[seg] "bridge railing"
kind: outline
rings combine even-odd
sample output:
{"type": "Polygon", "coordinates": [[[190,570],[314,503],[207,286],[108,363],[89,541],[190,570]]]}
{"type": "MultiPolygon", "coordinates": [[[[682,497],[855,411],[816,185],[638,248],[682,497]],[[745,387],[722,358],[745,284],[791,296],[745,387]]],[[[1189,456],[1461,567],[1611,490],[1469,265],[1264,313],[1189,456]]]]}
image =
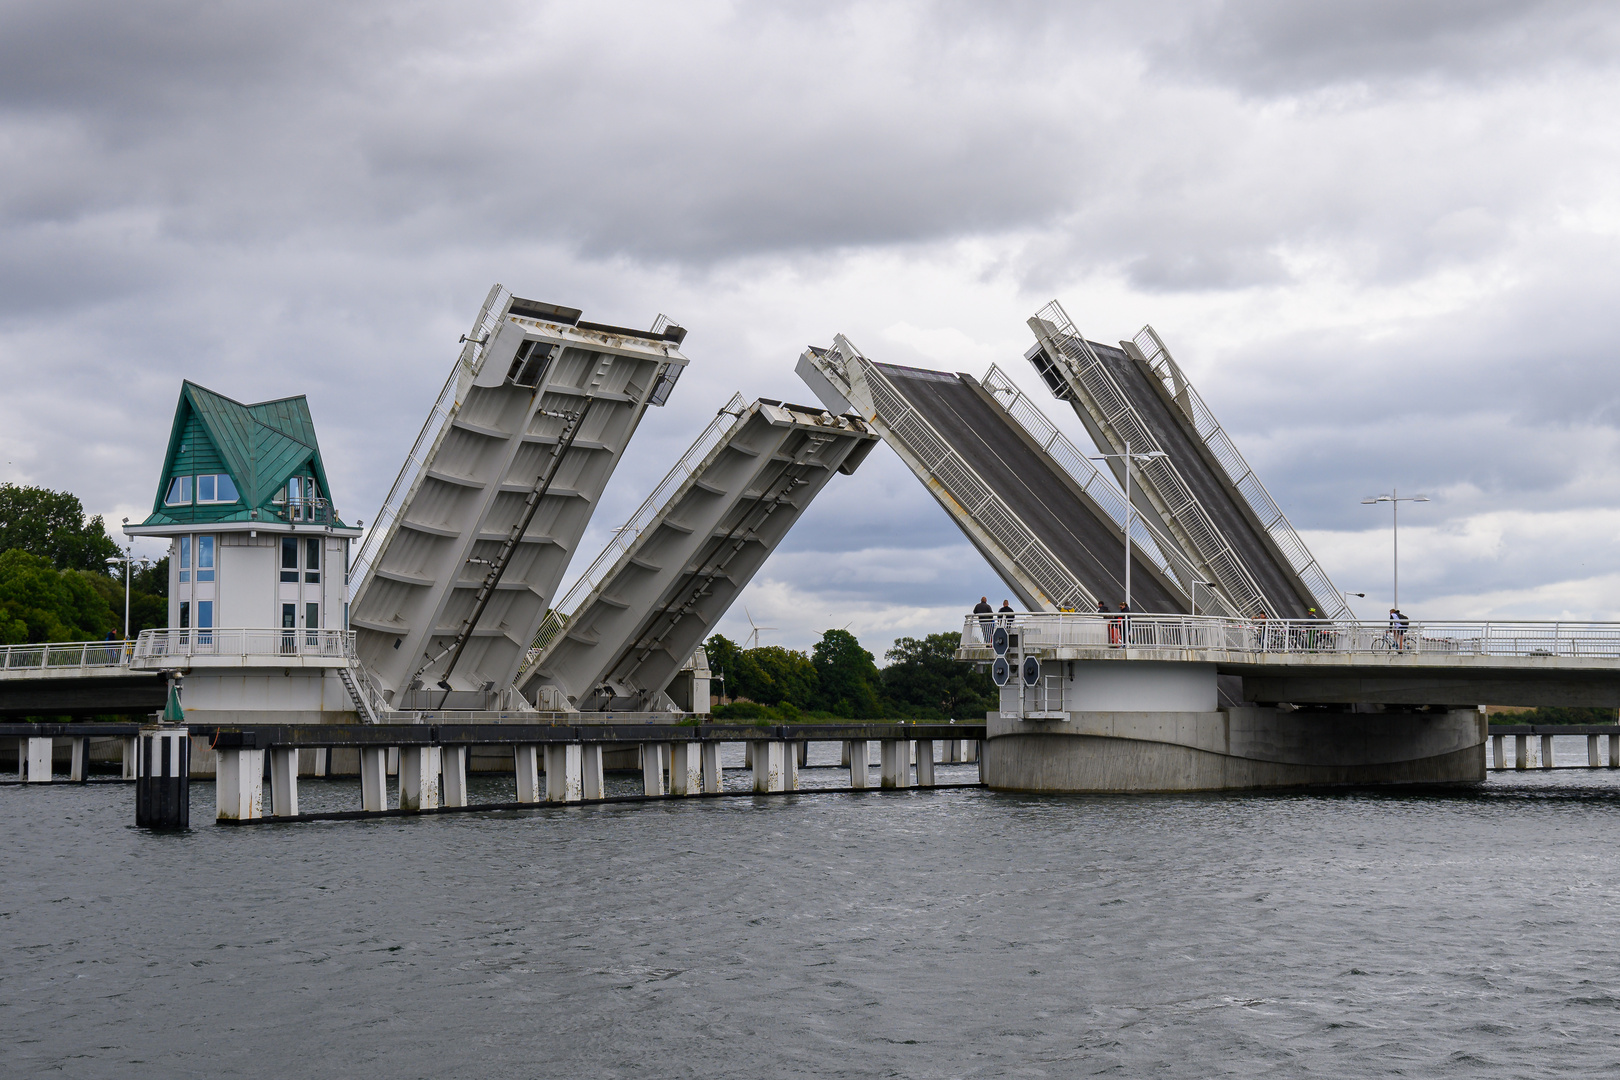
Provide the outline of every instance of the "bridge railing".
{"type": "Polygon", "coordinates": [[[272,657],[308,656],[342,658],[352,654],[353,631],[325,629],[269,628],[227,628],[205,629],[144,630],[135,643],[132,658],[136,665],[165,659],[203,656],[272,657]]]}
{"type": "Polygon", "coordinates": [[[973,650],[988,649],[995,625],[1018,630],[1024,649],[1095,648],[1104,656],[1109,649],[1129,650],[1131,656],[1149,658],[1151,654],[1206,654],[1210,660],[1248,658],[1258,654],[1397,654],[1620,659],[1620,623],[1545,621],[1413,621],[1398,630],[1385,621],[1244,619],[1178,615],[1032,614],[966,617],[960,647],[973,650]]]}
{"type": "Polygon", "coordinates": [[[127,666],[135,641],[103,641],[89,642],[25,644],[0,647],[0,673],[15,678],[30,672],[60,672],[73,669],[112,668],[127,666]]]}

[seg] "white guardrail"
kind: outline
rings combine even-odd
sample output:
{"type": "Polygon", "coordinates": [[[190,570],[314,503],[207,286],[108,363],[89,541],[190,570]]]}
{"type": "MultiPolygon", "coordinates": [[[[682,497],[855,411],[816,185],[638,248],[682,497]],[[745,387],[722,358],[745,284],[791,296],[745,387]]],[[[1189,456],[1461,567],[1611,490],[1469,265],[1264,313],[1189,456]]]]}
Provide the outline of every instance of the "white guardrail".
{"type": "Polygon", "coordinates": [[[125,667],[136,643],[131,641],[103,641],[92,642],[54,643],[10,645],[0,648],[0,673],[13,678],[23,677],[29,673],[47,672],[57,674],[78,670],[116,668],[125,667]]]}
{"type": "Polygon", "coordinates": [[[132,659],[137,665],[144,661],[203,656],[230,657],[280,657],[303,656],[342,658],[352,656],[354,632],[328,629],[254,628],[197,629],[143,630],[135,644],[132,659]]]}
{"type": "Polygon", "coordinates": [[[1106,615],[1098,614],[1021,614],[1014,616],[967,616],[960,641],[962,649],[987,649],[995,625],[1019,629],[1023,649],[1095,648],[1105,657],[1113,649],[1128,649],[1132,658],[1153,658],[1144,654],[1172,654],[1184,659],[1189,652],[1209,654],[1207,658],[1240,660],[1259,654],[1414,654],[1470,656],[1620,659],[1620,623],[1604,622],[1454,621],[1412,622],[1397,631],[1386,621],[1273,620],[1171,615],[1106,615]]]}

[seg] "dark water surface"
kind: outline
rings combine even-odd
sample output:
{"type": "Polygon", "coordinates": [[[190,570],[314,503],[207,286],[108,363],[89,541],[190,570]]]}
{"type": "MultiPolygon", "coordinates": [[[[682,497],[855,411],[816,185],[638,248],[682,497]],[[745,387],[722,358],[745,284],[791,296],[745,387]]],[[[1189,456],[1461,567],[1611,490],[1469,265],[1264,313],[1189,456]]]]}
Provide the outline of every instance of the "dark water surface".
{"type": "MultiPolygon", "coordinates": [[[[131,828],[133,789],[123,784],[1,789],[0,1073],[15,1076],[720,1077],[833,1076],[1531,1076],[1620,1074],[1620,779],[1604,771],[1496,777],[1474,793],[1022,798],[976,790],[791,796],[238,828],[212,825],[212,785],[194,784],[194,830],[155,836],[131,828]]],[[[344,802],[341,785],[306,781],[304,800],[344,802]]]]}

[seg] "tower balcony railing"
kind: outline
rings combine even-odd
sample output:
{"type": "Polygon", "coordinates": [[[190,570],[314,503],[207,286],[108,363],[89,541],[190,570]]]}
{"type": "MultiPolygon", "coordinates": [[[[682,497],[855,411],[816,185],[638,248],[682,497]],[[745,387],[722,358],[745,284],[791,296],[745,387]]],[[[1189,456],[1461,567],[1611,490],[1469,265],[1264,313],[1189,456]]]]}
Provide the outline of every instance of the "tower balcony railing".
{"type": "Polygon", "coordinates": [[[344,660],[352,654],[353,631],[329,629],[279,628],[191,628],[142,631],[134,645],[131,663],[133,667],[162,667],[166,662],[201,657],[236,658],[240,661],[302,657],[344,660]]]}
{"type": "Polygon", "coordinates": [[[0,647],[0,678],[24,678],[41,676],[68,675],[126,667],[136,642],[103,640],[91,642],[66,642],[23,644],[0,647]]]}
{"type": "Polygon", "coordinates": [[[275,513],[279,520],[295,523],[329,524],[338,520],[338,515],[330,500],[322,498],[312,498],[286,502],[275,506],[275,513]]]}
{"type": "Polygon", "coordinates": [[[972,614],[965,619],[960,644],[964,659],[982,659],[990,655],[996,627],[1017,632],[1019,648],[1026,653],[1061,650],[1097,659],[1172,659],[1262,663],[1268,655],[1307,656],[1353,656],[1361,660],[1407,656],[1459,656],[1620,660],[1620,623],[1555,621],[1411,621],[1400,627],[1385,621],[1250,619],[1204,616],[1098,613],[972,614]]]}

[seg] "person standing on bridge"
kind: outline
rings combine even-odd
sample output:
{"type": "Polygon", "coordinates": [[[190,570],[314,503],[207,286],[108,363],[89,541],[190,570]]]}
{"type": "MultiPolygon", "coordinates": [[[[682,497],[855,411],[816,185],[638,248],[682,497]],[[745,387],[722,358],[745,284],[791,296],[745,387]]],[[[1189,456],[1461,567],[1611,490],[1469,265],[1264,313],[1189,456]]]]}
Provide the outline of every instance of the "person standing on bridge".
{"type": "Polygon", "coordinates": [[[1010,604],[1010,600],[1004,599],[1003,603],[997,613],[999,623],[1004,626],[1012,626],[1012,616],[1016,613],[1010,604]]]}
{"type": "Polygon", "coordinates": [[[981,596],[980,600],[973,610],[974,614],[978,616],[979,620],[981,633],[986,643],[990,642],[992,638],[993,616],[993,610],[988,601],[987,596],[981,596]]]}
{"type": "Polygon", "coordinates": [[[1404,634],[1407,621],[1404,615],[1397,608],[1392,607],[1389,611],[1390,635],[1397,651],[1402,651],[1404,647],[1404,634]]]}
{"type": "Polygon", "coordinates": [[[1122,645],[1127,644],[1129,640],[1130,629],[1129,624],[1129,616],[1130,610],[1127,603],[1122,601],[1118,607],[1119,614],[1117,618],[1119,640],[1122,645]]]}

